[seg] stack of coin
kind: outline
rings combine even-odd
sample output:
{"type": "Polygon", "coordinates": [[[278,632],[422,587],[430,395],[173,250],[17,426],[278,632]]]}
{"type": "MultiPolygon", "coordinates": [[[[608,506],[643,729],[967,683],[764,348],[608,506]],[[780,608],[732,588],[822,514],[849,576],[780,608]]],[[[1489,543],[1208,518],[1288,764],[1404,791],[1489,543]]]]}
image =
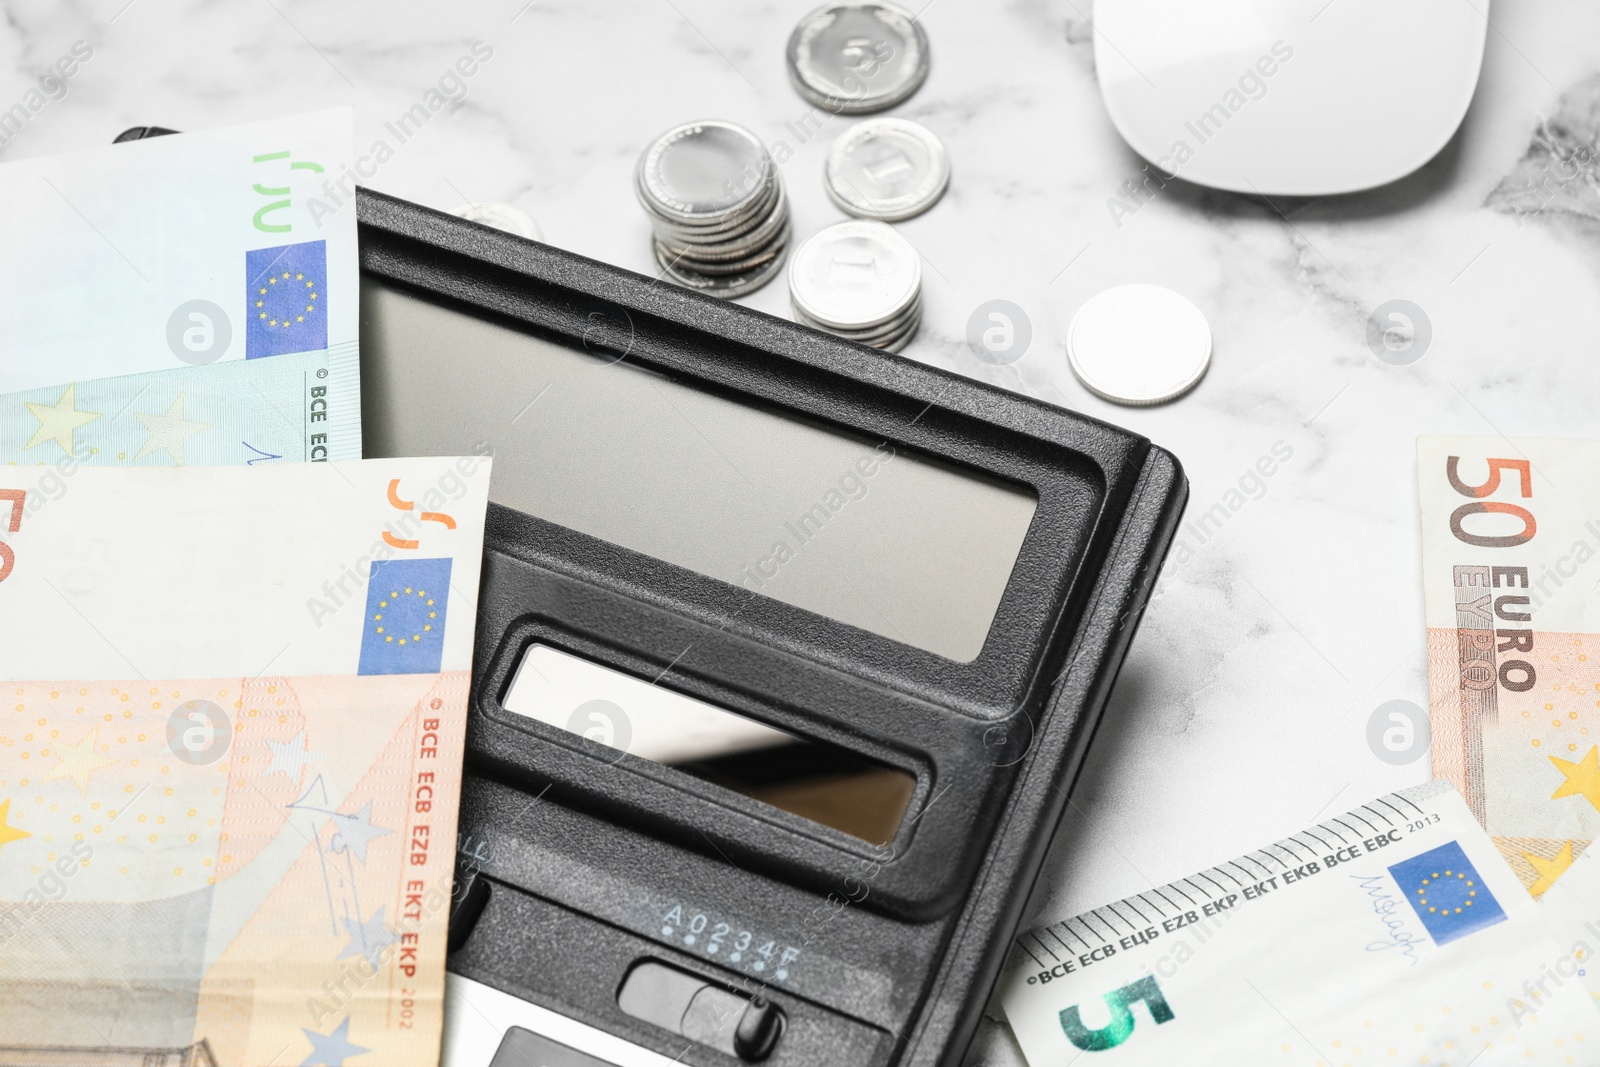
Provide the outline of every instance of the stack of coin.
{"type": "Polygon", "coordinates": [[[896,352],[901,351],[914,335],[921,321],[921,260],[915,249],[891,227],[879,221],[846,221],[819,231],[800,245],[789,267],[790,298],[796,321],[869,346],[896,352]]]}
{"type": "Polygon", "coordinates": [[[729,299],[754,291],[776,276],[782,267],[790,233],[787,200],[777,166],[759,139],[746,129],[728,122],[698,121],[677,127],[658,138],[642,156],[636,172],[636,192],[653,225],[655,258],[665,275],[682,286],[729,299]]]}

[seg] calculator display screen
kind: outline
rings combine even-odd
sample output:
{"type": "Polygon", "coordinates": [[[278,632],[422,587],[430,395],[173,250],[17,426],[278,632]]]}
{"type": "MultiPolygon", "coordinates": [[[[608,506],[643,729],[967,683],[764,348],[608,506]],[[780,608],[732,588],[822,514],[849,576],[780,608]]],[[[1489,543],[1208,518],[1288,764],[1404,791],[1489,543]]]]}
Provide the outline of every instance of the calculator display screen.
{"type": "Polygon", "coordinates": [[[363,283],[361,328],[363,430],[367,457],[467,454],[493,450],[491,498],[506,506],[953,660],[971,661],[981,649],[1036,508],[1034,493],[873,440],[712,394],[615,358],[606,358],[412,296],[368,278],[363,283]]]}

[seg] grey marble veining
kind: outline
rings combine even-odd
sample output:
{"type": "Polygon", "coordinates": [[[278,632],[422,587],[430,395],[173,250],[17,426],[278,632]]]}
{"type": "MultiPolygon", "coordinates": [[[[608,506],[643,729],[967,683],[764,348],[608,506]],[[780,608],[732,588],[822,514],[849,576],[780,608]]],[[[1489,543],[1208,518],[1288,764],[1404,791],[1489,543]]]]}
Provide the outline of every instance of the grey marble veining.
{"type": "MultiPolygon", "coordinates": [[[[1600,356],[1600,6],[1565,0],[1496,4],[1479,93],[1458,136],[1423,170],[1384,189],[1342,198],[1263,201],[1169,182],[1129,214],[1107,206],[1144,165],[1114,133],[1096,91],[1087,2],[935,0],[923,12],[934,59],[927,85],[891,113],[926,123],[948,144],[954,169],[949,194],[929,213],[898,225],[925,259],[925,321],[907,356],[1132,428],[1176,452],[1193,482],[1190,516],[1121,677],[1046,873],[1028,908],[1030,923],[1052,920],[1186,874],[1429,774],[1426,761],[1396,769],[1367,751],[1366,718],[1385,699],[1426,701],[1414,438],[1423,433],[1596,436],[1600,356]],[[1062,346],[1073,311],[1100,288],[1140,280],[1185,292],[1208,315],[1216,338],[1213,367],[1192,395],[1166,407],[1124,410],[1095,399],[1071,377],[1062,346]],[[989,298],[1014,300],[1032,318],[1033,346],[1018,363],[991,367],[966,350],[967,317],[989,298]],[[1417,303],[1432,322],[1432,347],[1409,367],[1380,363],[1366,346],[1367,316],[1391,298],[1417,303]],[[1258,485],[1246,476],[1275,450],[1288,453],[1258,485]]],[[[821,189],[822,158],[848,117],[802,127],[811,109],[790,89],[782,60],[786,36],[812,1],[652,0],[332,5],[300,0],[93,0],[0,2],[0,110],[11,106],[79,39],[94,47],[60,99],[49,101],[0,151],[0,162],[102,143],[129,125],[214,126],[339,103],[355,107],[358,146],[374,143],[478,39],[494,49],[459,100],[438,112],[377,171],[372,187],[445,209],[467,200],[507,200],[533,215],[552,244],[652,274],[648,227],[629,185],[636,157],[655,134],[693,117],[730,118],[789,150],[783,165],[798,239],[842,217],[821,189]]],[[[1005,1032],[986,1023],[973,1062],[1016,1062],[1005,1032]]],[[[788,296],[779,282],[743,302],[783,316],[788,296]]]]}

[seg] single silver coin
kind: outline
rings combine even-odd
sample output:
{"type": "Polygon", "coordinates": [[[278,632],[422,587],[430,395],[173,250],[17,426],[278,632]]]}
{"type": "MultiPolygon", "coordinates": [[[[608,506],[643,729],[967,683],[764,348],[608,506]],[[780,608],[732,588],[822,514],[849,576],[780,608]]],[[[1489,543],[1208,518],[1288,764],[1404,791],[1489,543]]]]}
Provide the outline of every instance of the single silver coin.
{"type": "Polygon", "coordinates": [[[1175,399],[1193,388],[1208,370],[1212,350],[1212,335],[1205,317],[1191,301],[1170,289],[1148,284],[1130,284],[1109,289],[1094,296],[1079,309],[1068,328],[1067,350],[1070,367],[1088,390],[1113,403],[1137,406],[1157,404],[1175,399]]]}
{"type": "Polygon", "coordinates": [[[930,55],[926,32],[909,11],[893,3],[859,1],[824,5],[803,18],[789,37],[786,55],[791,82],[804,99],[834,114],[864,114],[883,110],[905,101],[921,86],[929,73],[930,55]]]}
{"type": "Polygon", "coordinates": [[[657,139],[640,158],[637,171],[637,186],[645,206],[671,219],[693,222],[712,222],[725,219],[731,214],[760,200],[771,183],[774,165],[762,142],[751,132],[732,123],[707,120],[680,125],[657,139]]]}
{"type": "Polygon", "coordinates": [[[934,133],[919,123],[893,117],[864,121],[841,134],[833,143],[825,164],[825,187],[831,199],[850,215],[887,221],[903,220],[924,212],[941,198],[951,177],[948,153],[934,133]]]}
{"type": "Polygon", "coordinates": [[[888,225],[877,221],[855,220],[836,224],[811,235],[794,253],[788,272],[792,301],[807,317],[829,328],[863,330],[889,322],[906,311],[919,296],[921,285],[920,257],[914,248],[888,225]]]}
{"type": "Polygon", "coordinates": [[[523,211],[511,205],[497,202],[465,203],[453,209],[451,213],[465,219],[495,228],[530,240],[543,241],[543,235],[535,220],[523,211]]]}

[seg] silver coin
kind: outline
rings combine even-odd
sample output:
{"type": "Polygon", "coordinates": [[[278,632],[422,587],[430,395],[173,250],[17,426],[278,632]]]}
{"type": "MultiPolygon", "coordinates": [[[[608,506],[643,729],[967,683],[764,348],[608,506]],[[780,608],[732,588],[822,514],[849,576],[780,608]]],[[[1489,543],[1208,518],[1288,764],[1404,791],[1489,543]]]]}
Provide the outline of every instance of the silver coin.
{"type": "Polygon", "coordinates": [[[899,353],[907,346],[914,337],[920,326],[920,316],[900,338],[883,344],[879,346],[882,350],[893,353],[899,353]]]}
{"type": "Polygon", "coordinates": [[[915,332],[921,321],[921,310],[920,305],[912,313],[897,319],[891,323],[871,331],[845,331],[811,323],[818,328],[842,338],[873,347],[887,348],[915,332]]]}
{"type": "Polygon", "coordinates": [[[781,185],[775,175],[762,186],[755,197],[724,214],[698,219],[685,218],[671,213],[653,201],[653,197],[641,186],[635,186],[639,199],[657,230],[678,233],[687,238],[711,242],[719,241],[746,231],[753,226],[758,225],[774,210],[781,185]]]}
{"type": "Polygon", "coordinates": [[[929,73],[930,55],[927,34],[911,13],[895,4],[856,0],[822,6],[802,19],[789,38],[787,49],[788,72],[795,88],[808,102],[836,114],[865,114],[890,108],[910,97],[921,85],[929,73]]]}
{"type": "Polygon", "coordinates": [[[640,158],[635,182],[645,206],[668,218],[691,222],[717,222],[760,200],[772,181],[774,165],[762,142],[748,130],[728,122],[702,121],[681,125],[658,138],[640,158]]]}
{"type": "Polygon", "coordinates": [[[673,253],[714,260],[729,260],[741,258],[769,244],[778,233],[786,228],[788,223],[787,202],[780,189],[780,194],[769,215],[748,225],[741,231],[729,235],[709,238],[668,227],[655,226],[656,239],[673,253]]]}
{"type": "Polygon", "coordinates": [[[688,256],[674,250],[658,241],[653,244],[658,263],[671,263],[676,270],[712,276],[728,276],[748,273],[757,269],[775,258],[781,258],[787,253],[788,231],[783,230],[763,248],[741,258],[730,260],[711,260],[688,256]]]}
{"type": "Polygon", "coordinates": [[[898,336],[911,322],[920,320],[921,310],[920,297],[906,312],[882,325],[861,330],[852,330],[833,327],[810,318],[803,310],[791,302],[795,320],[836,335],[867,344],[871,344],[898,336]]]}
{"type": "Polygon", "coordinates": [[[779,184],[775,183],[765,188],[750,205],[710,223],[686,221],[661,215],[656,209],[646,207],[654,228],[664,233],[680,234],[684,239],[705,243],[716,243],[740,236],[761,223],[776,210],[780,192],[779,184]]]}
{"type": "Polygon", "coordinates": [[[743,274],[714,276],[680,268],[669,261],[663,262],[658,253],[657,261],[664,276],[676,283],[692,290],[726,299],[742,296],[759,289],[780,273],[786,256],[780,255],[761,266],[743,274]]]}
{"type": "Polygon", "coordinates": [[[898,336],[912,320],[908,319],[897,320],[885,327],[872,331],[846,331],[833,328],[809,318],[797,309],[794,314],[795,321],[819,330],[850,340],[865,344],[874,344],[898,336]]]}
{"type": "Polygon", "coordinates": [[[870,338],[847,338],[872,347],[888,350],[898,350],[896,346],[901,346],[920,326],[921,318],[920,314],[901,322],[892,330],[870,338]]]}
{"type": "Polygon", "coordinates": [[[920,214],[939,200],[948,185],[950,174],[949,156],[940,140],[924,125],[898,118],[881,118],[860,123],[840,135],[831,146],[825,166],[825,187],[830,197],[843,210],[858,217],[897,221],[920,214]]]}
{"type": "Polygon", "coordinates": [[[907,314],[898,320],[892,330],[886,329],[873,340],[878,343],[886,343],[901,333],[914,329],[920,324],[922,317],[922,306],[920,300],[907,314]]]}
{"type": "Polygon", "coordinates": [[[839,330],[813,320],[798,308],[793,308],[795,321],[838,337],[871,347],[892,351],[899,351],[917,330],[921,320],[920,312],[904,319],[897,320],[890,326],[879,330],[863,333],[839,330]]]}
{"type": "Polygon", "coordinates": [[[734,255],[721,257],[698,255],[686,249],[666,244],[657,239],[652,243],[658,260],[673,262],[685,268],[705,273],[732,273],[764,262],[787,246],[789,232],[785,229],[774,235],[772,239],[757,248],[734,255]]]}
{"type": "Polygon", "coordinates": [[[860,220],[838,223],[810,236],[795,252],[788,271],[792,302],[810,318],[828,327],[860,331],[887,323],[904,313],[919,296],[921,285],[920,257],[913,246],[883,222],[860,220]]]}
{"type": "Polygon", "coordinates": [[[1095,295],[1078,310],[1069,327],[1067,343],[1068,362],[1084,386],[1101,398],[1117,403],[1138,406],[1163,403],[1183,395],[1197,384],[1208,368],[1212,351],[1212,337],[1206,318],[1191,301],[1170,289],[1146,284],[1118,286],[1095,295]]]}
{"type": "Polygon", "coordinates": [[[528,215],[519,209],[508,204],[493,202],[465,203],[453,209],[451,213],[465,219],[505,231],[530,240],[542,241],[543,236],[536,222],[528,215]]]}
{"type": "Polygon", "coordinates": [[[788,201],[775,162],[757,137],[738,125],[714,120],[680,125],[657,139],[641,157],[635,172],[635,193],[650,219],[654,234],[653,253],[664,277],[697,291],[726,298],[750,292],[774,278],[787,257],[789,240],[788,201]]]}

